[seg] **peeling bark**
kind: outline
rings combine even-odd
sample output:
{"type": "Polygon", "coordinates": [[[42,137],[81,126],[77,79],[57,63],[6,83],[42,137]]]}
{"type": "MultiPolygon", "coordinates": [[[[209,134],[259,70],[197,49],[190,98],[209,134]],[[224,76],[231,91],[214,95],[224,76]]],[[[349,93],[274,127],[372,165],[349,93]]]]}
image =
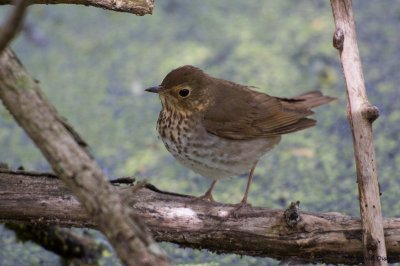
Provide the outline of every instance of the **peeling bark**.
{"type": "MultiPolygon", "coordinates": [[[[147,224],[156,240],[175,243],[181,246],[208,250],[219,253],[233,253],[243,255],[269,257],[285,261],[338,264],[359,264],[363,262],[362,238],[361,222],[359,218],[346,216],[339,213],[319,213],[299,212],[296,204],[287,210],[286,214],[296,212],[296,222],[288,226],[284,210],[261,208],[244,208],[237,212],[235,217],[229,216],[230,211],[235,207],[224,204],[193,201],[193,197],[174,193],[164,193],[149,185],[130,186],[123,185],[115,187],[115,191],[141,218],[147,224]]],[[[65,185],[54,175],[16,171],[0,170],[0,222],[8,222],[29,223],[53,225],[98,228],[97,223],[91,218],[65,185]]],[[[390,262],[400,262],[400,219],[384,219],[386,245],[390,262]]]]}

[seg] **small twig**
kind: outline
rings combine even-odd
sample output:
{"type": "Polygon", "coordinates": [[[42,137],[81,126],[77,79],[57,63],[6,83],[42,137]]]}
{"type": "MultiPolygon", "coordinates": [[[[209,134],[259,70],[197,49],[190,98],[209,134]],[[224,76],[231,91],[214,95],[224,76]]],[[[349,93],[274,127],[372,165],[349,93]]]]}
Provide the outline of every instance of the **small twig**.
{"type": "Polygon", "coordinates": [[[136,179],[133,177],[121,177],[116,179],[110,180],[111,185],[112,184],[115,185],[124,184],[129,185],[133,185],[135,183],[136,179]]]}
{"type": "MultiPolygon", "coordinates": [[[[22,170],[10,170],[7,168],[0,167],[0,173],[4,173],[16,175],[20,175],[22,174],[28,176],[45,176],[51,178],[59,178],[54,173],[46,172],[41,172],[22,170]]],[[[5,164],[6,166],[8,165],[6,164],[5,164]]]]}
{"type": "Polygon", "coordinates": [[[165,191],[161,190],[155,186],[149,183],[146,183],[144,187],[155,192],[167,195],[182,197],[188,198],[192,198],[193,196],[173,192],[165,191]]]}
{"type": "Polygon", "coordinates": [[[26,7],[30,4],[30,0],[16,0],[14,1],[15,7],[2,27],[0,33],[0,55],[2,52],[8,45],[11,41],[17,34],[22,24],[25,13],[26,7]]]}

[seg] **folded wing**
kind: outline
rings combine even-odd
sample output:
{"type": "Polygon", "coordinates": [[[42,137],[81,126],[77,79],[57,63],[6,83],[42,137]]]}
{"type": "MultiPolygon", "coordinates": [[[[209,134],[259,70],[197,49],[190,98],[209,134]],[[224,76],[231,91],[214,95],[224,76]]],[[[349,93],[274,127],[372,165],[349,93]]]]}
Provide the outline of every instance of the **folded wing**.
{"type": "Polygon", "coordinates": [[[315,91],[306,93],[293,98],[279,98],[251,90],[248,88],[232,83],[227,83],[223,87],[230,90],[229,97],[217,90],[215,95],[217,95],[215,103],[209,108],[205,114],[203,124],[207,131],[212,134],[225,138],[239,140],[252,139],[262,137],[271,137],[301,130],[315,125],[316,121],[306,117],[313,114],[312,108],[322,105],[335,99],[328,96],[323,96],[321,92],[315,91]]]}

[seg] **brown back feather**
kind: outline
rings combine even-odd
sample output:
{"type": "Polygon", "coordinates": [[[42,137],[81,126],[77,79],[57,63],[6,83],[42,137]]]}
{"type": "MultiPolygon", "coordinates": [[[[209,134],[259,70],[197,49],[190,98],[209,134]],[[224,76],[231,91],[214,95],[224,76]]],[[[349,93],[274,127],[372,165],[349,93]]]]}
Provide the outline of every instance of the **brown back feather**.
{"type": "Polygon", "coordinates": [[[204,116],[203,124],[208,132],[224,138],[240,140],[251,139],[262,137],[271,137],[298,131],[315,125],[317,121],[305,117],[313,114],[311,108],[325,104],[333,100],[334,98],[322,95],[320,92],[309,92],[293,98],[278,98],[252,90],[245,86],[222,80],[216,80],[214,86],[210,86],[213,95],[215,95],[214,104],[209,107],[204,116]]]}

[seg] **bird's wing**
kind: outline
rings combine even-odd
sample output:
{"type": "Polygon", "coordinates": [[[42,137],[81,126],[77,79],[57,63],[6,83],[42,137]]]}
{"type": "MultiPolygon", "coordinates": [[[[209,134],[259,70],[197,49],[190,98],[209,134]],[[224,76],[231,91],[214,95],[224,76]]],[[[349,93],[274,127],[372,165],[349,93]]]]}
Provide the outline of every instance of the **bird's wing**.
{"type": "Polygon", "coordinates": [[[251,90],[247,87],[228,85],[229,93],[218,90],[215,103],[209,107],[204,116],[203,125],[209,133],[225,138],[231,139],[242,140],[251,139],[261,137],[271,137],[301,130],[315,125],[316,121],[305,117],[314,113],[310,109],[333,100],[333,98],[327,97],[318,92],[312,92],[301,95],[294,98],[279,98],[251,90]]]}

